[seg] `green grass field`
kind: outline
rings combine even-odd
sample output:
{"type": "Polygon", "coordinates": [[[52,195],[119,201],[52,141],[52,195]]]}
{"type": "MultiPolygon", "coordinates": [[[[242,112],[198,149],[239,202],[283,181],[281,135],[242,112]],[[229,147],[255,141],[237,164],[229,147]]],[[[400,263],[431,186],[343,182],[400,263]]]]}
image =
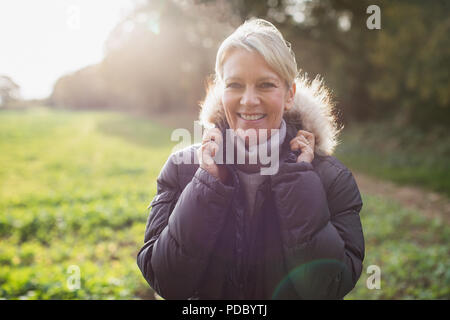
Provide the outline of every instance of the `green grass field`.
{"type": "MultiPolygon", "coordinates": [[[[148,212],[147,207],[156,191],[156,177],[175,144],[170,142],[171,129],[151,120],[110,112],[50,111],[46,109],[31,109],[24,112],[1,111],[0,119],[0,298],[9,299],[136,299],[153,297],[152,293],[136,265],[136,255],[142,244],[148,212]],[[74,265],[79,267],[81,281],[79,290],[68,290],[73,276],[69,268],[74,265]]],[[[406,210],[398,205],[363,193],[364,207],[361,213],[366,242],[366,254],[363,273],[355,289],[348,295],[348,299],[369,299],[450,298],[450,271],[449,252],[450,228],[441,221],[424,218],[420,212],[406,210]],[[366,268],[370,265],[378,265],[381,269],[381,289],[369,290],[366,286],[367,277],[366,268]]]]}

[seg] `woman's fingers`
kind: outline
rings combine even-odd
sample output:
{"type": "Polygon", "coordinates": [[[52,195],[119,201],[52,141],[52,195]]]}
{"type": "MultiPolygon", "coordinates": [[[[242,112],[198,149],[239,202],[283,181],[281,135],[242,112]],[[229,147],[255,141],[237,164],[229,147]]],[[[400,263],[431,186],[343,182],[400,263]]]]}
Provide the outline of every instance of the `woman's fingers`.
{"type": "Polygon", "coordinates": [[[302,142],[308,145],[310,144],[308,140],[303,136],[297,136],[291,140],[291,147],[292,145],[292,144],[298,141],[302,142]]]}
{"type": "Polygon", "coordinates": [[[213,159],[218,152],[223,139],[220,130],[216,128],[212,128],[214,129],[209,129],[205,131],[203,137],[201,146],[199,150],[200,151],[198,155],[199,157],[200,163],[204,163],[207,165],[211,165],[215,163],[213,159]]]}
{"type": "Polygon", "coordinates": [[[299,130],[297,134],[297,137],[302,136],[306,139],[310,146],[313,148],[315,144],[315,138],[314,134],[311,133],[307,131],[303,130],[299,130]]]}
{"type": "Polygon", "coordinates": [[[213,128],[211,129],[205,130],[202,141],[202,143],[212,141],[216,142],[217,144],[221,144],[222,140],[222,135],[221,131],[217,128],[213,128]]]}
{"type": "Polygon", "coordinates": [[[200,148],[197,151],[197,155],[200,163],[200,167],[207,171],[210,174],[218,179],[223,183],[227,183],[228,175],[227,170],[224,166],[220,166],[216,164],[214,158],[219,152],[223,142],[222,132],[218,128],[214,128],[205,130],[200,148]]]}
{"type": "Polygon", "coordinates": [[[307,131],[303,130],[299,130],[296,137],[291,140],[291,147],[298,142],[302,142],[308,146],[313,150],[314,149],[315,139],[314,135],[311,133],[307,131]]]}
{"type": "Polygon", "coordinates": [[[215,163],[214,159],[213,159],[219,150],[219,146],[215,141],[209,140],[211,141],[204,141],[199,149],[198,155],[200,163],[200,164],[204,163],[207,165],[211,165],[215,163]]]}
{"type": "Polygon", "coordinates": [[[302,152],[306,151],[310,151],[311,149],[310,145],[306,142],[301,140],[302,139],[295,138],[290,142],[291,150],[295,151],[297,150],[301,150],[302,152]]]}
{"type": "Polygon", "coordinates": [[[202,148],[203,152],[212,157],[216,157],[215,156],[219,150],[219,145],[214,141],[209,141],[202,144],[202,148]]]}
{"type": "Polygon", "coordinates": [[[214,162],[213,158],[215,154],[216,150],[214,145],[215,143],[211,141],[210,141],[203,144],[202,145],[199,150],[199,158],[200,164],[212,165],[214,162]]]}
{"type": "Polygon", "coordinates": [[[293,151],[301,150],[301,154],[297,157],[297,162],[305,161],[310,162],[314,159],[314,152],[315,138],[313,134],[307,131],[303,130],[299,130],[296,137],[293,138],[290,142],[290,146],[293,151]]]}

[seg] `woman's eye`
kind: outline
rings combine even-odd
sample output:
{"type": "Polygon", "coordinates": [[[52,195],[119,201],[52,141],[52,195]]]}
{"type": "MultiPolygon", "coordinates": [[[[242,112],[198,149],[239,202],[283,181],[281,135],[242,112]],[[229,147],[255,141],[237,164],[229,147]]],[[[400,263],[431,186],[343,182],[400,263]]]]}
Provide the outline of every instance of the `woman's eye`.
{"type": "Polygon", "coordinates": [[[240,88],[240,84],[236,83],[230,83],[226,85],[226,88],[240,88]]]}
{"type": "Polygon", "coordinates": [[[263,83],[262,82],[261,87],[266,88],[275,87],[275,86],[274,84],[269,82],[264,82],[266,83],[263,83]]]}

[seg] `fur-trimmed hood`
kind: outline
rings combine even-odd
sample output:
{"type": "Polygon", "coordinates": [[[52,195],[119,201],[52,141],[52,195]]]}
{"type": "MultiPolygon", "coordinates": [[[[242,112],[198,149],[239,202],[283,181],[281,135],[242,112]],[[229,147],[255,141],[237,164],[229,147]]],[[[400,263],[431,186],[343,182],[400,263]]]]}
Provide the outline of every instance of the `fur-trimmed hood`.
{"type": "MultiPolygon", "coordinates": [[[[329,90],[323,85],[323,81],[318,75],[313,81],[309,81],[306,75],[296,79],[296,92],[294,100],[294,106],[288,111],[283,116],[287,124],[292,124],[314,134],[315,138],[315,153],[322,155],[332,155],[338,143],[337,136],[340,131],[343,127],[339,128],[336,122],[336,118],[334,114],[334,107],[329,90]]],[[[225,114],[221,102],[220,95],[216,87],[210,88],[204,101],[201,105],[200,122],[206,127],[222,127],[226,122],[225,114]]]]}

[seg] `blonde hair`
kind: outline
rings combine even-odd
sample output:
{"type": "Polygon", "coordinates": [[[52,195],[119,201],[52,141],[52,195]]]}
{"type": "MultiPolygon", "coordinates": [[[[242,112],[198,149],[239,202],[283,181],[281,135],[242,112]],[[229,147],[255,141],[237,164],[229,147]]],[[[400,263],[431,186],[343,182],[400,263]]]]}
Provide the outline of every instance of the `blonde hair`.
{"type": "Polygon", "coordinates": [[[277,28],[271,23],[262,19],[253,19],[246,22],[236,29],[234,33],[224,40],[218,50],[216,58],[215,72],[218,77],[217,81],[223,81],[223,65],[228,51],[232,48],[242,48],[251,51],[255,51],[262,55],[272,69],[277,71],[288,87],[290,86],[297,75],[297,64],[295,59],[295,55],[291,49],[290,43],[285,40],[277,28]]]}
{"type": "Polygon", "coordinates": [[[316,146],[315,150],[318,154],[327,155],[331,154],[337,144],[336,138],[339,131],[333,113],[333,106],[328,89],[323,85],[323,81],[317,76],[311,83],[306,76],[300,77],[294,53],[289,42],[285,40],[279,30],[271,23],[263,19],[251,19],[246,21],[221,43],[216,56],[215,74],[208,84],[206,97],[201,104],[200,121],[205,127],[222,127],[226,125],[226,119],[221,99],[223,90],[223,66],[228,54],[231,50],[240,48],[259,53],[273,70],[284,80],[288,89],[295,81],[296,87],[296,93],[294,99],[294,106],[283,115],[286,122],[301,125],[303,129],[314,133],[316,137],[316,146]]]}

